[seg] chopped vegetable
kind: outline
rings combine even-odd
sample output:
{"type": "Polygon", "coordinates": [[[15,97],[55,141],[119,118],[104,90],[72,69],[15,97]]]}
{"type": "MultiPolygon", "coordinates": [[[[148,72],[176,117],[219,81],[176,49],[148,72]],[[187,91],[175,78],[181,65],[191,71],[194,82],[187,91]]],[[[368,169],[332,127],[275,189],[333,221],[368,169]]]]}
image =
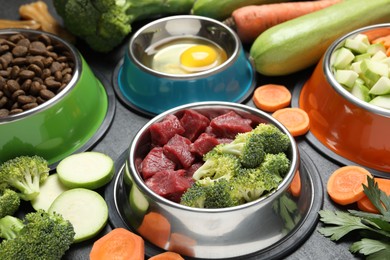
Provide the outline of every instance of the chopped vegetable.
{"type": "Polygon", "coordinates": [[[19,14],[22,19],[29,20],[33,20],[37,22],[41,25],[41,29],[46,32],[54,34],[70,42],[75,42],[75,37],[60,25],[60,24],[53,16],[49,11],[46,3],[40,0],[27,4],[24,4],[19,7],[19,14]]]}
{"type": "Polygon", "coordinates": [[[247,5],[237,9],[232,12],[231,17],[224,21],[228,24],[228,25],[236,29],[238,35],[243,43],[251,43],[264,31],[273,26],[292,19],[327,7],[341,1],[342,0],[324,0],[320,1],[293,2],[289,3],[276,3],[257,5],[247,5]]]}
{"type": "Polygon", "coordinates": [[[110,182],[113,177],[115,172],[113,159],[108,156],[102,153],[98,152],[84,152],[73,154],[61,160],[56,169],[59,177],[62,183],[66,186],[70,188],[79,188],[96,189],[101,187],[110,182]]]}
{"type": "Polygon", "coordinates": [[[173,252],[168,251],[156,255],[149,258],[149,260],[184,260],[184,259],[180,254],[173,252]]]}
{"type": "Polygon", "coordinates": [[[28,201],[33,199],[37,197],[40,191],[40,184],[44,182],[49,175],[49,171],[48,162],[40,156],[20,156],[9,160],[0,165],[0,183],[16,190],[21,199],[28,201]]]}
{"type": "Polygon", "coordinates": [[[139,260],[144,259],[144,241],[141,237],[130,231],[123,228],[116,228],[111,231],[105,235],[94,242],[91,250],[89,256],[91,260],[104,260],[108,259],[125,260],[139,260]]]}
{"type": "Polygon", "coordinates": [[[57,213],[61,215],[72,223],[75,232],[74,241],[76,243],[86,240],[95,236],[103,229],[107,222],[108,218],[108,207],[103,197],[98,193],[94,191],[82,188],[75,188],[64,192],[55,199],[48,210],[49,213],[57,213]]]}
{"type": "MultiPolygon", "coordinates": [[[[40,210],[39,211],[26,214],[22,220],[12,216],[6,216],[9,227],[16,233],[13,234],[14,238],[8,239],[4,239],[0,244],[0,255],[2,260],[14,260],[18,259],[31,260],[41,259],[52,260],[57,260],[62,258],[62,257],[69,248],[73,241],[75,233],[72,224],[60,215],[55,213],[50,213],[40,210]]],[[[3,225],[7,225],[6,223],[2,223],[3,225]]]]}
{"type": "MultiPolygon", "coordinates": [[[[357,200],[357,205],[360,210],[367,212],[375,213],[379,213],[378,209],[371,203],[370,199],[366,196],[364,197],[358,201],[357,200]]],[[[390,179],[378,178],[374,178],[375,182],[378,184],[378,188],[382,191],[386,193],[388,195],[390,195],[390,179]]]]}
{"type": "Polygon", "coordinates": [[[390,39],[390,31],[383,29],[378,29],[365,33],[361,33],[346,39],[344,45],[334,51],[331,58],[331,64],[334,76],[337,82],[348,91],[357,98],[373,105],[388,109],[390,109],[390,102],[389,98],[390,90],[390,59],[389,55],[390,39]],[[389,34],[383,36],[386,31],[389,34]],[[379,38],[371,39],[375,36],[379,38]]]}
{"type": "Polygon", "coordinates": [[[373,177],[367,176],[367,185],[363,185],[364,189],[364,192],[369,199],[378,209],[380,213],[376,214],[353,210],[349,210],[348,212],[340,211],[321,210],[319,213],[320,215],[320,219],[326,226],[319,229],[319,232],[325,236],[330,237],[331,240],[337,241],[349,233],[359,231],[360,236],[353,236],[352,238],[358,238],[360,240],[352,244],[349,250],[353,253],[359,253],[367,256],[367,259],[387,259],[390,254],[390,197],[378,188],[378,186],[373,177]]]}
{"type": "Polygon", "coordinates": [[[362,184],[367,185],[367,176],[372,177],[371,173],[361,166],[348,165],[339,168],[332,173],[327,183],[327,191],[331,199],[335,202],[341,205],[345,205],[350,204],[356,202],[364,197],[364,192],[362,184]]]}
{"type": "Polygon", "coordinates": [[[17,20],[12,20],[0,19],[0,29],[18,28],[27,29],[37,30],[41,28],[41,24],[38,22],[34,20],[25,20],[21,21],[17,20]]]}
{"type": "Polygon", "coordinates": [[[283,108],[276,111],[272,114],[272,116],[285,126],[290,133],[294,137],[306,134],[309,131],[310,127],[310,120],[307,113],[303,109],[299,108],[292,108],[288,107],[290,108],[283,108]]]}
{"type": "Polygon", "coordinates": [[[169,240],[170,235],[171,231],[171,225],[165,217],[159,213],[153,211],[146,214],[137,230],[140,235],[144,238],[148,240],[152,243],[162,248],[164,248],[169,240]]]}
{"type": "Polygon", "coordinates": [[[31,199],[31,204],[34,209],[37,210],[42,209],[46,211],[49,209],[53,201],[61,194],[65,191],[69,189],[68,188],[62,184],[59,178],[57,173],[56,173],[49,175],[47,179],[40,185],[40,192],[37,197],[32,200],[31,199]]]}
{"type": "Polygon", "coordinates": [[[269,112],[274,112],[279,109],[284,108],[290,105],[291,99],[291,94],[289,90],[285,86],[281,85],[273,84],[268,84],[258,87],[254,92],[253,97],[253,101],[256,106],[260,109],[269,112]]]}

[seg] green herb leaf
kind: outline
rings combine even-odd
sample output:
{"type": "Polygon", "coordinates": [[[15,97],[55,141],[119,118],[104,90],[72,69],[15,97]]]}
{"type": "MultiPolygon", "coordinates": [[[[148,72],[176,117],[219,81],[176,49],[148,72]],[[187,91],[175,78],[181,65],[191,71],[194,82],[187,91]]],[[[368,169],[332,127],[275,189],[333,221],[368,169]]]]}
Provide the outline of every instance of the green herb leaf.
{"type": "Polygon", "coordinates": [[[375,182],[374,178],[367,176],[368,185],[367,186],[363,184],[363,186],[364,192],[371,202],[379,211],[384,217],[386,221],[390,222],[390,196],[389,196],[384,192],[379,189],[378,185],[379,184],[375,182]]]}
{"type": "Polygon", "coordinates": [[[336,225],[334,226],[319,228],[319,232],[325,236],[330,237],[331,240],[338,240],[350,232],[356,230],[362,229],[366,229],[373,230],[373,228],[362,223],[361,218],[352,215],[347,212],[339,211],[335,211],[335,212],[327,210],[321,210],[319,213],[321,218],[320,219],[324,224],[336,225]]]}
{"type": "Polygon", "coordinates": [[[371,256],[366,259],[377,260],[375,259],[381,260],[390,258],[390,242],[386,241],[380,241],[372,239],[364,238],[363,239],[359,241],[352,244],[350,248],[351,253],[356,253],[358,252],[364,255],[369,255],[371,256]]]}

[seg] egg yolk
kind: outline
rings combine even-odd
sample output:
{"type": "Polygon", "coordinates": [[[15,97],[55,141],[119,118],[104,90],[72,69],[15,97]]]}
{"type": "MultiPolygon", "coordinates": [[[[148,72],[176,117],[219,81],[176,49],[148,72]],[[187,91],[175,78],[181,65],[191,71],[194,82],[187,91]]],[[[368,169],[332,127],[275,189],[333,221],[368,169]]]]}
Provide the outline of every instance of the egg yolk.
{"type": "Polygon", "coordinates": [[[218,54],[216,50],[206,45],[196,45],[186,49],[181,55],[180,58],[180,64],[185,68],[191,70],[202,70],[210,68],[210,66],[213,66],[217,62],[218,54]]]}

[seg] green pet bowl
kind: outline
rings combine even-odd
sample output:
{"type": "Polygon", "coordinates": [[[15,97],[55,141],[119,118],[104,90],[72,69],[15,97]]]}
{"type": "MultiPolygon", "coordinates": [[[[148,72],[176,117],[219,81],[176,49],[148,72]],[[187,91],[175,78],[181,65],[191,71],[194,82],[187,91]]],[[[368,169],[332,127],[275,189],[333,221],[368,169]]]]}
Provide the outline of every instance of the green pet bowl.
{"type": "Polygon", "coordinates": [[[52,98],[36,107],[17,114],[10,115],[0,119],[0,163],[17,156],[24,155],[39,155],[46,159],[51,166],[72,153],[89,148],[108,127],[112,110],[106,90],[102,84],[95,76],[86,62],[80,54],[73,46],[54,35],[32,30],[14,30],[0,30],[0,39],[19,33],[31,38],[44,34],[51,38],[52,45],[63,47],[74,64],[73,75],[70,81],[62,91],[52,98]]]}

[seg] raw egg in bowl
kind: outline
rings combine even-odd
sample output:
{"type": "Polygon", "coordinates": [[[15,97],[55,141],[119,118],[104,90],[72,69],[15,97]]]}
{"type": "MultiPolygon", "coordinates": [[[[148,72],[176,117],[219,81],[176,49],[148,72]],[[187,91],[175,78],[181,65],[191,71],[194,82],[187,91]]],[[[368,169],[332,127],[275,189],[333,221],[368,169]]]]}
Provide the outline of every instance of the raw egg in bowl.
{"type": "Polygon", "coordinates": [[[247,99],[255,86],[255,72],[253,65],[247,57],[239,39],[235,32],[221,22],[206,17],[191,15],[178,15],[160,19],[147,24],[132,35],[124,59],[116,68],[113,79],[115,91],[120,100],[130,107],[144,114],[152,116],[158,114],[176,106],[198,101],[220,101],[241,102],[247,99]]]}

